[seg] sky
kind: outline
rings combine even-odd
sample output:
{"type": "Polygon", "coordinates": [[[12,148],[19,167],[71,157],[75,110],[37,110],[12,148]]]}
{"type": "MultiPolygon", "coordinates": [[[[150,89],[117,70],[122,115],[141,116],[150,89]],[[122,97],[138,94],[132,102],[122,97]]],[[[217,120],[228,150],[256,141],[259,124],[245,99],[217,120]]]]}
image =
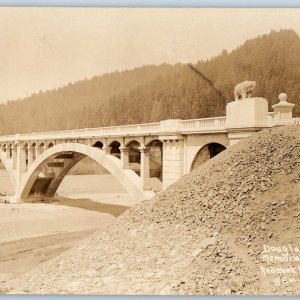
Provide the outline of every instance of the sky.
{"type": "Polygon", "coordinates": [[[56,88],[75,81],[118,70],[129,69],[147,64],[153,64],[185,62],[195,62],[215,56],[221,53],[224,48],[230,51],[242,44],[248,39],[259,35],[268,33],[272,30],[293,29],[300,35],[300,8],[286,9],[271,9],[189,8],[39,8],[24,7],[20,8],[10,8],[0,7],[0,102],[21,98],[42,90],[56,88]]]}

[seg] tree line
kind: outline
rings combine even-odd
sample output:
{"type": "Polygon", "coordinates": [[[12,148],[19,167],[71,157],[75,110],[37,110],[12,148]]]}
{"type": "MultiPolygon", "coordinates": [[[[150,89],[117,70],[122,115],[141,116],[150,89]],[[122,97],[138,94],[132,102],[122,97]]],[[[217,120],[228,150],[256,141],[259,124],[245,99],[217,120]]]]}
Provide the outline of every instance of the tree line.
{"type": "Polygon", "coordinates": [[[120,72],[115,72],[79,81],[58,89],[47,91],[41,91],[26,98],[10,101],[0,105],[0,134],[9,134],[71,129],[140,123],[153,122],[171,118],[187,119],[211,117],[225,115],[226,104],[234,99],[233,90],[236,84],[245,80],[254,80],[258,84],[252,95],[267,98],[270,107],[277,102],[279,93],[286,92],[290,102],[295,103],[294,116],[300,116],[300,37],[292,30],[271,31],[273,32],[247,41],[236,49],[229,53],[225,50],[218,56],[205,61],[199,61],[194,65],[180,63],[173,65],[163,64],[158,66],[150,65],[120,72]]]}

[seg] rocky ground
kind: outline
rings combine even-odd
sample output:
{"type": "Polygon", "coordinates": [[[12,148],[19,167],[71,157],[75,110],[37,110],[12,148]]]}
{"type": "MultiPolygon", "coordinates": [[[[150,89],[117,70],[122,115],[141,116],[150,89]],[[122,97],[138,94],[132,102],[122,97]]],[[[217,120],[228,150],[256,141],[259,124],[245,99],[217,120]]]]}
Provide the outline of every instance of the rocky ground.
{"type": "Polygon", "coordinates": [[[164,192],[128,210],[115,221],[89,237],[74,248],[3,285],[2,290],[9,293],[59,293],[92,294],[222,294],[296,295],[300,293],[300,193],[300,125],[263,130],[223,152],[183,178],[164,192]],[[272,253],[267,251],[272,246],[272,253]]]}

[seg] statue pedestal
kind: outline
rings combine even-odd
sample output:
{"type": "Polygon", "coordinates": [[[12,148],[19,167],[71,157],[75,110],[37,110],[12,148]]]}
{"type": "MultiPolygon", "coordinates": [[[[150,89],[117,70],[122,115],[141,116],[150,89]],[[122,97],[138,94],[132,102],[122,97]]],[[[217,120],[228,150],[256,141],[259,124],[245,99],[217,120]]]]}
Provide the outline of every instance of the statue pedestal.
{"type": "Polygon", "coordinates": [[[268,127],[268,103],[266,99],[259,97],[253,98],[247,98],[240,100],[238,100],[228,103],[226,107],[226,127],[230,141],[230,145],[232,145],[254,133],[255,132],[267,127],[268,127]]]}
{"type": "Polygon", "coordinates": [[[274,111],[274,126],[292,125],[294,122],[292,118],[292,112],[295,105],[296,104],[288,103],[287,100],[287,94],[283,93],[282,92],[279,96],[280,103],[279,101],[279,103],[272,106],[272,107],[274,111]]]}
{"type": "Polygon", "coordinates": [[[268,116],[267,118],[268,110],[268,103],[266,99],[259,97],[253,98],[248,98],[231,102],[227,104],[226,109],[226,128],[229,129],[240,129],[240,130],[252,128],[252,129],[256,128],[259,129],[263,128],[268,127],[268,116]]]}

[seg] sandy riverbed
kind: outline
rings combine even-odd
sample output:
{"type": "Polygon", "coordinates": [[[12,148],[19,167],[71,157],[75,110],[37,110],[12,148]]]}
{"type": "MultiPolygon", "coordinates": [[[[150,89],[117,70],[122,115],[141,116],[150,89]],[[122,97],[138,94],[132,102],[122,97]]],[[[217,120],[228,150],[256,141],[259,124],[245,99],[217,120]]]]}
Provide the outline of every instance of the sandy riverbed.
{"type": "Polygon", "coordinates": [[[90,199],[97,202],[104,203],[120,205],[125,206],[132,206],[136,203],[134,199],[132,199],[121,184],[110,174],[105,174],[101,175],[69,175],[65,177],[58,190],[56,194],[66,197],[74,199],[90,199]]]}
{"type": "MultiPolygon", "coordinates": [[[[109,174],[103,175],[85,175],[67,176],[62,183],[58,192],[59,196],[54,199],[44,199],[43,203],[0,204],[0,285],[20,273],[25,272],[35,267],[42,262],[50,259],[62,253],[75,245],[81,240],[107,224],[114,221],[116,217],[125,211],[128,207],[134,203],[121,185],[109,174]]],[[[12,188],[6,173],[0,173],[0,193],[12,194],[12,188]]]]}

